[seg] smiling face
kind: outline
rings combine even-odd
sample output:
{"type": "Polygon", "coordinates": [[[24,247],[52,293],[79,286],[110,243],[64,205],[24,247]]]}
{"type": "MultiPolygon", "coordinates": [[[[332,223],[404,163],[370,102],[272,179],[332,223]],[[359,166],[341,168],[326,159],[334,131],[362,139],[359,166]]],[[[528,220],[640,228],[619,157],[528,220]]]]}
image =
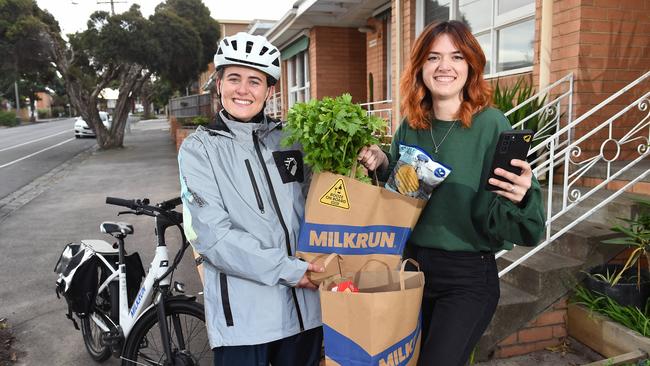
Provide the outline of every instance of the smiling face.
{"type": "Polygon", "coordinates": [[[429,51],[427,59],[422,68],[422,75],[424,83],[432,95],[433,102],[448,100],[458,101],[459,105],[462,100],[462,94],[468,75],[468,64],[461,52],[448,34],[443,33],[434,41],[429,51]]]}
{"type": "Polygon", "coordinates": [[[265,101],[270,94],[270,89],[267,83],[267,77],[265,73],[251,68],[239,66],[229,66],[224,69],[222,78],[217,83],[217,87],[221,96],[221,100],[224,108],[230,115],[239,120],[245,122],[249,121],[263,109],[265,101]]]}

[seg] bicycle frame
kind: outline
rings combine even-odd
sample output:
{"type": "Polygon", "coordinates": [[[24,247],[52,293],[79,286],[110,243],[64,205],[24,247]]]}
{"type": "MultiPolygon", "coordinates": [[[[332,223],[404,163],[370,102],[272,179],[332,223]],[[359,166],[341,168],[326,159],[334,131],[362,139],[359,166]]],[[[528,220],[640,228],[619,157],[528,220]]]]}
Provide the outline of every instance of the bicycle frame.
{"type": "MultiPolygon", "coordinates": [[[[153,285],[156,279],[161,277],[167,270],[169,264],[168,251],[166,246],[157,246],[154,258],[143,282],[130,309],[128,305],[126,265],[123,262],[123,253],[120,254],[121,259],[117,269],[114,269],[105,257],[99,253],[95,254],[102,262],[107,270],[111,273],[98,289],[98,293],[108,289],[108,285],[112,282],[117,280],[119,284],[119,326],[126,340],[134,325],[142,314],[148,309],[156,304],[160,300],[161,292],[156,299],[153,299],[154,291],[153,285]]],[[[109,326],[99,317],[94,312],[90,317],[102,330],[109,331],[109,326]]],[[[171,283],[168,275],[159,282],[159,286],[167,286],[171,283]]],[[[119,247],[123,249],[123,239],[117,239],[121,242],[119,247]]]]}
{"type": "MultiPolygon", "coordinates": [[[[178,224],[164,215],[157,215],[155,219],[157,245],[155,251],[155,255],[143,282],[129,310],[128,304],[127,275],[125,261],[124,239],[128,236],[124,234],[114,235],[118,241],[119,264],[116,270],[101,253],[96,253],[110,274],[98,289],[98,294],[107,289],[110,283],[117,280],[119,289],[119,324],[113,324],[115,328],[121,331],[124,340],[126,341],[136,322],[145,311],[164,300],[171,281],[169,274],[170,266],[168,251],[165,241],[165,233],[167,228],[178,224]],[[160,289],[154,300],[154,291],[156,286],[160,289]]],[[[93,313],[90,318],[105,332],[111,331],[100,317],[93,313]]],[[[163,339],[167,339],[166,326],[161,329],[163,339]]],[[[164,315],[164,307],[158,310],[164,315]]],[[[161,322],[165,321],[163,316],[161,322]]]]}

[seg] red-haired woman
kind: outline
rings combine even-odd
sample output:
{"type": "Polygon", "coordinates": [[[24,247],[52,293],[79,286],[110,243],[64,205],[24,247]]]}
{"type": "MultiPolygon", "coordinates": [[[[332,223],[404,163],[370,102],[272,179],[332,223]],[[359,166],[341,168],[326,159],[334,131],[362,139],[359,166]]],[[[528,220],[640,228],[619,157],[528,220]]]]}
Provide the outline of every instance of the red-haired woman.
{"type": "Polygon", "coordinates": [[[478,42],[465,25],[457,20],[428,25],[415,42],[400,87],[403,96],[401,106],[405,119],[395,133],[388,157],[376,146],[364,148],[359,154],[359,161],[369,169],[387,177],[398,159],[400,144],[417,146],[426,151],[437,161],[451,168],[453,172],[434,190],[409,239],[408,255],[419,262],[426,278],[423,303],[422,344],[419,365],[463,366],[494,315],[500,294],[499,283],[494,253],[502,249],[512,249],[512,244],[535,245],[543,234],[544,220],[540,189],[528,163],[518,159],[510,163],[523,171],[518,175],[499,169],[494,172],[502,179],[493,179],[489,182],[501,189],[493,192],[484,188],[498,136],[502,131],[511,129],[511,125],[500,111],[490,107],[491,90],[482,76],[486,60],[478,42]]]}

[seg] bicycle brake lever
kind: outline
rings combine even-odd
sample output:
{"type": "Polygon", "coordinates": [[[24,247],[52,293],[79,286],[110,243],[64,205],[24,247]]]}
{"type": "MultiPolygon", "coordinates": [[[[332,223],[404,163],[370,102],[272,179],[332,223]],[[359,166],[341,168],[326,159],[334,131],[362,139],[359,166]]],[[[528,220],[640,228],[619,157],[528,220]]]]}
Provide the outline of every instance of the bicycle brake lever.
{"type": "Polygon", "coordinates": [[[117,216],[119,216],[123,214],[133,214],[137,215],[137,212],[131,211],[121,211],[119,212],[118,212],[117,216]]]}

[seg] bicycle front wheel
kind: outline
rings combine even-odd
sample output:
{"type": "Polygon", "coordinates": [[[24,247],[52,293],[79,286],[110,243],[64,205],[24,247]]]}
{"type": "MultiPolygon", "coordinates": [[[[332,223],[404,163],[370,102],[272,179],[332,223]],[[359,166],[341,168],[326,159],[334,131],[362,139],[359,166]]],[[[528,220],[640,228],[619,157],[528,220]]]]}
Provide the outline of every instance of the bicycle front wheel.
{"type": "Polygon", "coordinates": [[[170,336],[170,347],[173,360],[168,360],[164,350],[156,307],[149,309],[136,323],[127,341],[122,357],[122,366],[143,365],[166,365],[170,364],[187,365],[213,365],[213,353],[209,344],[203,306],[193,301],[170,301],[166,306],[166,319],[168,332],[170,336]]]}

